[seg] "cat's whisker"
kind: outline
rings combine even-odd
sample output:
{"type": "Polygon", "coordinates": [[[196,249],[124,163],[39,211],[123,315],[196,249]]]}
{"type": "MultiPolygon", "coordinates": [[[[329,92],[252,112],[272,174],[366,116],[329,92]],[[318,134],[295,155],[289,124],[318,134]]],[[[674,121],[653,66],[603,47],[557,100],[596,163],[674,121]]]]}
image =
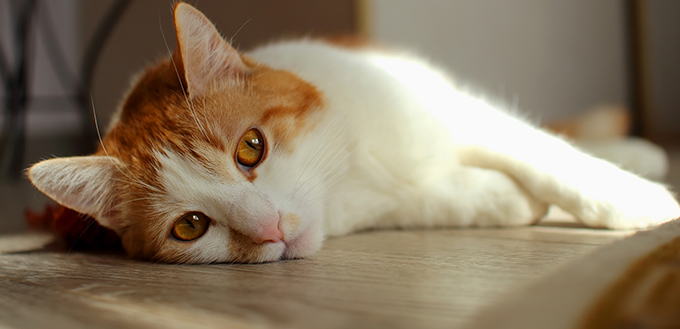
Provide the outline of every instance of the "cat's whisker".
{"type": "Polygon", "coordinates": [[[331,159],[325,163],[325,167],[316,174],[310,177],[294,191],[293,196],[300,189],[310,181],[314,178],[320,175],[324,175],[315,186],[308,190],[303,197],[305,196],[318,185],[322,182],[324,182],[327,177],[329,173],[334,171],[348,159],[356,150],[357,146],[355,146],[352,150],[348,151],[345,155],[340,161],[336,161],[338,157],[342,152],[338,152],[334,155],[332,159],[331,159]],[[334,164],[333,168],[329,169],[332,164],[334,164]]]}
{"type": "Polygon", "coordinates": [[[120,154],[120,150],[118,146],[118,141],[117,136],[118,130],[115,129],[112,131],[113,135],[113,139],[112,137],[113,142],[113,146],[115,147],[116,154],[120,154]]]}
{"type": "Polygon", "coordinates": [[[118,203],[112,208],[116,209],[128,204],[131,203],[144,200],[158,200],[158,197],[141,197],[133,199],[118,203]]]}
{"type": "Polygon", "coordinates": [[[129,175],[125,175],[128,180],[120,179],[116,180],[136,185],[156,192],[162,192],[162,190],[145,182],[139,178],[133,177],[129,175]]]}
{"type": "Polygon", "coordinates": [[[239,32],[251,21],[252,21],[252,18],[250,18],[240,26],[240,27],[232,36],[228,41],[228,42],[230,45],[232,44],[234,39],[239,32]]]}
{"type": "Polygon", "coordinates": [[[134,177],[124,172],[117,166],[116,166],[118,169],[123,175],[127,180],[119,178],[114,179],[114,180],[122,182],[136,185],[150,190],[158,192],[162,192],[161,190],[141,180],[141,178],[134,177]]]}
{"type": "Polygon", "coordinates": [[[318,198],[309,199],[304,201],[300,203],[301,207],[303,205],[308,205],[313,204],[333,198],[340,195],[346,194],[346,192],[340,192],[331,195],[318,198]]]}
{"type": "Polygon", "coordinates": [[[346,170],[342,170],[334,173],[329,179],[328,176],[332,170],[325,173],[326,175],[304,193],[300,198],[304,200],[305,198],[317,188],[322,186],[329,187],[327,186],[332,186],[334,184],[342,178],[346,172],[346,170]]]}
{"type": "MultiPolygon", "coordinates": [[[[94,121],[98,139],[103,150],[106,155],[111,161],[114,166],[119,172],[133,182],[135,179],[122,170],[122,169],[116,162],[112,160],[110,155],[103,142],[101,135],[97,117],[96,110],[92,94],[90,93],[91,104],[92,108],[94,121]]],[[[146,183],[140,182],[138,182],[143,185],[146,183]]]]}
{"type": "MultiPolygon", "coordinates": [[[[314,159],[310,159],[307,163],[307,164],[303,170],[300,174],[296,182],[293,186],[296,186],[291,196],[295,196],[296,193],[311,179],[318,176],[320,174],[318,173],[309,177],[301,184],[300,185],[300,180],[304,175],[311,164],[314,163],[315,167],[313,168],[317,168],[320,166],[320,162],[316,163],[315,164],[316,156],[314,159]]],[[[322,153],[325,155],[326,152],[331,152],[326,149],[323,150],[316,153],[317,154],[322,153]]]]}
{"type": "Polygon", "coordinates": [[[143,182],[139,181],[128,180],[116,178],[112,180],[116,181],[121,182],[133,185],[156,192],[162,192],[161,190],[157,188],[143,182]]]}
{"type": "Polygon", "coordinates": [[[326,162],[326,167],[319,171],[319,174],[317,176],[321,174],[325,176],[320,180],[324,180],[326,179],[328,174],[335,171],[338,167],[344,163],[348,158],[354,154],[358,147],[356,144],[355,147],[345,153],[344,157],[340,160],[336,162],[337,158],[342,152],[337,152],[335,156],[329,161],[326,162]],[[335,165],[331,168],[329,167],[333,164],[335,165]]]}
{"type": "MultiPolygon", "coordinates": [[[[109,154],[103,142],[101,135],[97,117],[96,110],[92,93],[90,91],[90,97],[92,109],[93,117],[97,134],[99,142],[103,150],[108,157],[110,155],[109,154]]],[[[117,167],[115,163],[113,164],[117,167]]]]}
{"type": "Polygon", "coordinates": [[[139,178],[134,177],[127,174],[126,174],[121,171],[121,173],[123,173],[124,177],[125,178],[115,178],[112,180],[135,185],[136,185],[143,188],[158,192],[161,192],[161,190],[143,181],[139,178]]]}
{"type": "MultiPolygon", "coordinates": [[[[207,131],[205,127],[209,125],[210,122],[209,121],[207,117],[208,115],[206,110],[205,112],[206,106],[206,100],[205,98],[201,98],[202,105],[201,108],[205,109],[202,111],[203,115],[203,120],[205,125],[204,128],[204,134],[203,134],[206,139],[206,141],[209,141],[210,139],[208,136],[207,131]]],[[[192,104],[193,106],[193,102],[192,100],[192,104]]]]}
{"type": "MultiPolygon", "coordinates": [[[[342,170],[334,173],[332,177],[330,179],[326,180],[327,177],[325,177],[319,181],[309,189],[307,191],[302,197],[303,199],[311,192],[316,188],[320,186],[321,186],[322,183],[326,183],[327,187],[333,184],[341,177],[346,173],[346,170],[342,170]]],[[[327,173],[331,173],[336,169],[339,164],[331,170],[327,171],[327,173]]]]}
{"type": "MultiPolygon", "coordinates": [[[[114,179],[116,180],[135,185],[152,190],[153,191],[160,192],[158,189],[142,181],[131,176],[127,173],[122,170],[122,169],[115,161],[111,160],[112,163],[119,172],[129,180],[119,179],[114,179]]],[[[93,116],[99,142],[105,154],[109,157],[111,157],[103,142],[101,135],[97,117],[96,110],[92,94],[90,92],[91,103],[93,112],[93,116]]]]}
{"type": "Polygon", "coordinates": [[[97,220],[92,219],[91,221],[86,227],[78,236],[73,242],[69,249],[67,253],[67,256],[73,250],[75,246],[78,241],[85,233],[96,221],[97,220]]]}
{"type": "MultiPolygon", "coordinates": [[[[317,158],[324,157],[327,152],[331,152],[331,148],[323,148],[319,150],[310,158],[298,177],[294,186],[297,186],[292,195],[294,196],[297,192],[304,184],[298,185],[300,180],[306,172],[310,165],[315,162],[317,158]]],[[[321,134],[322,136],[320,145],[326,145],[328,141],[326,140],[330,135],[331,128],[335,126],[338,122],[341,116],[336,116],[324,129],[321,134]]],[[[347,125],[347,121],[344,121],[342,126],[339,131],[343,131],[347,125]]],[[[318,162],[316,165],[319,166],[318,162]]]]}

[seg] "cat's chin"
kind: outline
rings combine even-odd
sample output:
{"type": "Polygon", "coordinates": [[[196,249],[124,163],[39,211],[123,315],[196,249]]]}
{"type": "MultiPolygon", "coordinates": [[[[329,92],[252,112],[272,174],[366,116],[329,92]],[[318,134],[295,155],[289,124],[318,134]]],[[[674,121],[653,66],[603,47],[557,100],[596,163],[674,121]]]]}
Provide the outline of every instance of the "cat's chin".
{"type": "Polygon", "coordinates": [[[265,263],[274,262],[282,260],[300,259],[308,257],[312,255],[321,248],[323,240],[323,234],[310,228],[304,231],[305,232],[290,240],[273,243],[265,246],[252,258],[239,257],[239,260],[230,260],[229,263],[265,263]]]}

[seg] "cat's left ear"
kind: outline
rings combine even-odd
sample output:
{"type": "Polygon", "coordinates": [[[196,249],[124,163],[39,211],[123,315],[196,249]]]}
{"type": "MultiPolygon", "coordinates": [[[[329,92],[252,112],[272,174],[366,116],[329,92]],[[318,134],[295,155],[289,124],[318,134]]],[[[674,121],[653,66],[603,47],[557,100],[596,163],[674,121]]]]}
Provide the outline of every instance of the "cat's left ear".
{"type": "Polygon", "coordinates": [[[220,79],[233,78],[245,74],[247,69],[238,52],[223,38],[209,19],[192,6],[185,3],[178,3],[175,7],[174,13],[175,27],[178,45],[173,58],[177,65],[188,93],[192,97],[204,95],[212,85],[220,79]]]}

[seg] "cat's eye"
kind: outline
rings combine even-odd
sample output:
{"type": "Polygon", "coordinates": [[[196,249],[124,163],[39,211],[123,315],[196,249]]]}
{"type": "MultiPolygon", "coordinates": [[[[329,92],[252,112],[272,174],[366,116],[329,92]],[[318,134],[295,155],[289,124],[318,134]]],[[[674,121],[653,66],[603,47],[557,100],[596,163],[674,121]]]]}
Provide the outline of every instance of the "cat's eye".
{"type": "Polygon", "coordinates": [[[197,212],[191,212],[182,216],[175,222],[171,231],[172,236],[177,240],[186,241],[194,240],[202,236],[208,229],[210,222],[208,218],[203,213],[197,212]]]}
{"type": "Polygon", "coordinates": [[[239,164],[245,167],[251,168],[256,166],[262,160],[265,150],[264,139],[261,133],[257,129],[253,128],[245,133],[241,139],[238,146],[236,157],[239,164]]]}

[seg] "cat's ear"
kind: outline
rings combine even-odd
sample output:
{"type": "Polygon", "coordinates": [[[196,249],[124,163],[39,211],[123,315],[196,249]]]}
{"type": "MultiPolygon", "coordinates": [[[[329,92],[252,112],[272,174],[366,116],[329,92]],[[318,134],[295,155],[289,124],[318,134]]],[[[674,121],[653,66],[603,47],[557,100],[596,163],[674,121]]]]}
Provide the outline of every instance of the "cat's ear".
{"type": "Polygon", "coordinates": [[[175,27],[178,45],[173,57],[175,61],[186,88],[192,97],[203,95],[207,92],[208,88],[219,79],[231,78],[245,74],[247,69],[238,52],[226,41],[222,37],[215,27],[200,11],[185,3],[178,3],[175,7],[174,13],[175,27]]]}
{"type": "Polygon", "coordinates": [[[27,172],[27,176],[38,189],[54,200],[66,207],[95,218],[101,225],[112,229],[118,232],[123,228],[122,218],[114,208],[119,201],[116,190],[116,178],[119,174],[118,168],[123,166],[119,160],[113,157],[105,156],[83,156],[77,157],[58,158],[42,161],[32,166],[27,172]]]}

